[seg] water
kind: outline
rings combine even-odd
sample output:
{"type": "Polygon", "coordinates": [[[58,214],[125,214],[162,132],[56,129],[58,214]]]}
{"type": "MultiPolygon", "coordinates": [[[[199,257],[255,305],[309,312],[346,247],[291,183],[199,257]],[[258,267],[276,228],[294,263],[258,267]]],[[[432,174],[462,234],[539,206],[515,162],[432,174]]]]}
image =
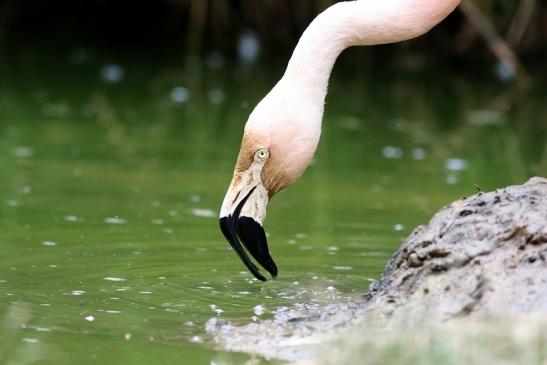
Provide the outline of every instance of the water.
{"type": "Polygon", "coordinates": [[[28,54],[1,61],[0,116],[0,363],[43,363],[216,363],[245,362],[248,355],[221,353],[205,340],[203,324],[213,316],[243,324],[271,317],[274,310],[297,303],[331,303],[359,297],[380,274],[387,259],[416,224],[425,223],[438,208],[464,195],[525,181],[528,177],[547,173],[547,105],[542,99],[545,90],[535,87],[522,93],[483,72],[476,74],[459,69],[422,67],[412,70],[403,65],[392,64],[389,72],[369,72],[373,65],[357,68],[343,58],[332,79],[322,140],[316,158],[298,184],[275,197],[270,204],[266,222],[272,254],[281,272],[277,280],[263,285],[252,278],[219,232],[217,213],[231,177],[244,123],[251,109],[281,73],[283,62],[245,68],[224,58],[219,67],[210,68],[207,61],[191,56],[181,65],[178,61],[143,63],[130,59],[112,61],[89,51],[77,62],[68,55],[56,55],[38,59],[28,54]]]}

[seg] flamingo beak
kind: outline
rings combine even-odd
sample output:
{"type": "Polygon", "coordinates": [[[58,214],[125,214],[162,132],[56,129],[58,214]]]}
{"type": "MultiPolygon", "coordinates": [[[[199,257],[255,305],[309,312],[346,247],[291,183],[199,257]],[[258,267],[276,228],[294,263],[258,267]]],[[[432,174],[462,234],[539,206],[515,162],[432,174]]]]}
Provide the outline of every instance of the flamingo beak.
{"type": "Polygon", "coordinates": [[[267,280],[259,271],[258,267],[250,259],[247,252],[266,270],[275,278],[278,272],[277,267],[270,254],[268,247],[266,235],[262,225],[266,212],[266,208],[268,201],[268,193],[261,181],[254,181],[236,176],[231,183],[223,203],[220,216],[220,227],[222,232],[227,240],[249,270],[258,280],[263,281],[267,280]]]}

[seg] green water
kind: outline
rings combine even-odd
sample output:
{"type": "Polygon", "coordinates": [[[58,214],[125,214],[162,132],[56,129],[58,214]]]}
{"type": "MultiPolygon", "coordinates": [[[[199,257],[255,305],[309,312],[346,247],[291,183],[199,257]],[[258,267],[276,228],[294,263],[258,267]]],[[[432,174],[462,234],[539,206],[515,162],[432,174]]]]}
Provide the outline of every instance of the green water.
{"type": "Polygon", "coordinates": [[[253,105],[268,91],[282,71],[283,61],[245,68],[227,60],[221,69],[208,69],[199,58],[146,63],[135,61],[138,57],[111,61],[103,57],[83,59],[66,55],[44,58],[26,54],[1,61],[0,106],[0,364],[185,363],[243,363],[247,355],[221,353],[205,340],[203,324],[215,315],[241,324],[270,317],[277,308],[297,303],[328,303],[358,297],[381,272],[384,264],[415,225],[425,223],[438,208],[462,196],[474,193],[478,187],[487,190],[523,181],[534,175],[547,175],[547,105],[540,85],[523,92],[498,82],[489,72],[428,66],[415,69],[395,64],[357,68],[343,59],[332,77],[321,146],[313,163],[298,184],[275,197],[270,204],[266,222],[272,254],[281,272],[277,280],[264,285],[253,279],[219,232],[217,213],[231,177],[244,123],[253,105]],[[100,72],[120,72],[103,66],[114,61],[122,66],[123,77],[115,82],[106,82],[100,72]]]}

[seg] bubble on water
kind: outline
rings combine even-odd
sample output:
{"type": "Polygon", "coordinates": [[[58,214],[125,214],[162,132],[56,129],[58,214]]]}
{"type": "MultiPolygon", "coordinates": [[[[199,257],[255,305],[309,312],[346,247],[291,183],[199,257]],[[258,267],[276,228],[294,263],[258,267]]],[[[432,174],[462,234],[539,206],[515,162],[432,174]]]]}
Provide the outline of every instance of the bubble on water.
{"type": "Polygon", "coordinates": [[[189,196],[189,201],[193,203],[197,203],[201,202],[201,196],[196,194],[194,194],[189,196]]]}
{"type": "Polygon", "coordinates": [[[51,329],[44,327],[32,327],[35,331],[40,332],[51,332],[51,329]]]}
{"type": "Polygon", "coordinates": [[[260,316],[265,313],[266,309],[263,305],[257,305],[254,307],[254,311],[255,315],[260,316]]]}
{"type": "Polygon", "coordinates": [[[217,213],[214,211],[210,209],[196,208],[192,208],[191,211],[192,215],[199,217],[205,217],[210,218],[217,217],[217,213]]]}
{"type": "Polygon", "coordinates": [[[126,220],[117,216],[113,217],[108,217],[103,221],[108,224],[119,225],[125,224],[127,223],[126,220]]]}
{"type": "Polygon", "coordinates": [[[190,341],[194,343],[198,343],[201,342],[201,338],[199,336],[195,335],[191,337],[190,340],[190,341]]]}
{"type": "Polygon", "coordinates": [[[452,173],[448,174],[446,178],[446,182],[450,185],[453,185],[457,183],[458,181],[458,176],[455,174],[452,173]]]}
{"type": "Polygon", "coordinates": [[[309,251],[314,249],[314,247],[310,245],[302,245],[304,246],[300,246],[299,249],[303,251],[309,251]]]}
{"type": "Polygon", "coordinates": [[[66,215],[65,217],[64,215],[64,220],[68,222],[77,222],[81,219],[78,216],[74,215],[66,215]]]}
{"type": "Polygon", "coordinates": [[[126,279],[118,277],[112,277],[108,276],[110,277],[104,277],[104,280],[108,281],[119,282],[125,281],[126,279]]]}
{"type": "Polygon", "coordinates": [[[451,171],[461,171],[467,169],[469,163],[465,160],[460,158],[450,158],[446,160],[445,161],[445,169],[451,171]]]}
{"type": "Polygon", "coordinates": [[[403,230],[404,229],[404,225],[400,224],[395,224],[394,226],[394,230],[399,231],[403,230]]]}
{"type": "Polygon", "coordinates": [[[292,245],[296,244],[296,240],[292,239],[288,239],[287,242],[287,243],[292,245]]]}
{"type": "Polygon", "coordinates": [[[51,265],[48,265],[48,267],[53,268],[58,268],[58,265],[53,264],[49,264],[51,265]]]}
{"type": "Polygon", "coordinates": [[[427,154],[425,149],[421,148],[416,148],[412,150],[412,156],[414,160],[423,160],[425,159],[427,154]]]}
{"type": "Polygon", "coordinates": [[[148,291],[139,291],[140,294],[150,295],[153,294],[152,292],[148,291]]]}
{"type": "Polygon", "coordinates": [[[122,66],[115,64],[106,64],[101,70],[101,77],[105,82],[112,83],[117,83],[123,80],[123,79],[125,75],[125,71],[122,67],[122,66]]]}
{"type": "Polygon", "coordinates": [[[35,338],[23,338],[22,341],[27,343],[31,343],[34,344],[39,343],[39,340],[35,338]]]}
{"type": "Polygon", "coordinates": [[[348,271],[353,269],[353,267],[351,266],[333,266],[332,268],[335,270],[344,271],[348,271]]]}
{"type": "Polygon", "coordinates": [[[212,104],[219,105],[223,103],[225,98],[225,94],[223,90],[217,88],[209,91],[208,96],[209,100],[212,104]]]}
{"type": "Polygon", "coordinates": [[[41,303],[40,306],[47,307],[51,306],[51,304],[47,303],[41,303]]]}
{"type": "Polygon", "coordinates": [[[29,185],[25,185],[21,187],[21,191],[22,193],[27,195],[32,193],[32,189],[29,185]]]}
{"type": "Polygon", "coordinates": [[[329,286],[325,289],[328,291],[336,291],[336,288],[332,286],[329,286]]]}
{"type": "Polygon", "coordinates": [[[239,291],[238,294],[243,295],[248,295],[252,293],[248,291],[247,291],[239,291]]]}
{"type": "Polygon", "coordinates": [[[117,310],[106,310],[105,313],[112,314],[117,314],[121,313],[121,311],[117,310]]]}
{"type": "Polygon", "coordinates": [[[24,158],[29,158],[33,156],[34,154],[34,150],[32,147],[26,146],[17,146],[12,149],[12,153],[15,157],[24,158]]]}
{"type": "Polygon", "coordinates": [[[89,316],[84,317],[85,320],[89,322],[93,322],[95,319],[96,318],[92,315],[87,315],[89,316]]]}
{"type": "Polygon", "coordinates": [[[334,252],[339,251],[339,247],[335,246],[331,246],[327,247],[327,250],[330,251],[334,252]]]}
{"type": "Polygon", "coordinates": [[[196,288],[206,290],[211,290],[215,288],[208,286],[207,286],[199,286],[196,288]]]}
{"type": "Polygon", "coordinates": [[[403,150],[399,147],[393,146],[385,146],[382,151],[383,156],[388,159],[398,159],[402,158],[403,154],[403,150]]]}
{"type": "Polygon", "coordinates": [[[124,339],[127,341],[131,340],[132,338],[132,334],[130,333],[125,333],[124,335],[124,339]]]}
{"type": "Polygon", "coordinates": [[[242,33],[239,38],[238,43],[238,54],[240,59],[245,63],[253,63],[258,57],[260,53],[260,43],[258,37],[256,33],[250,30],[249,30],[242,33]]]}
{"type": "Polygon", "coordinates": [[[18,202],[15,200],[7,200],[6,203],[7,206],[14,207],[18,206],[18,202]]]}
{"type": "Polygon", "coordinates": [[[43,240],[42,245],[50,247],[51,247],[59,245],[55,242],[51,241],[44,241],[43,240]]]}
{"type": "Polygon", "coordinates": [[[164,220],[162,219],[156,218],[158,219],[153,219],[151,220],[151,224],[158,225],[162,225],[164,224],[164,220]]]}
{"type": "Polygon", "coordinates": [[[190,95],[189,90],[185,87],[181,86],[177,86],[172,88],[170,95],[171,100],[176,103],[184,103],[188,101],[190,95]]]}
{"type": "Polygon", "coordinates": [[[209,304],[209,308],[214,312],[218,314],[216,315],[219,315],[225,311],[220,308],[218,308],[215,304],[211,304],[210,306],[209,304]]]}
{"type": "Polygon", "coordinates": [[[84,290],[74,290],[70,292],[70,295],[76,296],[80,296],[86,293],[84,290]]]}

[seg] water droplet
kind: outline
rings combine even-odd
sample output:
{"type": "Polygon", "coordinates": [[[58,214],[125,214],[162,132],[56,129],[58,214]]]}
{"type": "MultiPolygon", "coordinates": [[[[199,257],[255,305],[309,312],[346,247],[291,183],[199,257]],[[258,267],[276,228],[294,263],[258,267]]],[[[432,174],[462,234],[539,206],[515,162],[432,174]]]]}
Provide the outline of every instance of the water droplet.
{"type": "Polygon", "coordinates": [[[186,87],[178,86],[173,88],[172,89],[170,95],[172,101],[176,103],[184,103],[188,101],[190,95],[189,91],[186,87]]]}
{"type": "Polygon", "coordinates": [[[89,316],[84,317],[85,320],[89,322],[93,322],[95,319],[96,318],[92,315],[87,315],[89,316]]]}
{"type": "Polygon", "coordinates": [[[446,170],[455,171],[461,171],[467,169],[468,164],[466,160],[458,158],[450,158],[446,160],[445,161],[445,168],[446,170]]]}
{"type": "Polygon", "coordinates": [[[348,271],[353,269],[353,267],[351,266],[333,266],[332,268],[335,270],[344,271],[348,271]]]}
{"type": "Polygon", "coordinates": [[[65,217],[64,215],[64,220],[68,222],[77,222],[81,219],[75,215],[66,215],[65,217]]]}
{"type": "Polygon", "coordinates": [[[382,151],[384,157],[388,159],[398,159],[402,158],[403,154],[403,152],[401,148],[393,146],[385,146],[382,151]]]}
{"type": "Polygon", "coordinates": [[[123,68],[119,65],[115,64],[109,64],[104,66],[101,70],[101,77],[105,82],[112,83],[117,83],[121,81],[124,77],[125,76],[125,72],[123,68]]]}
{"type": "Polygon", "coordinates": [[[260,316],[265,313],[266,310],[264,306],[262,305],[257,305],[254,307],[254,311],[255,315],[260,316]]]}
{"type": "Polygon", "coordinates": [[[239,38],[238,43],[238,54],[240,59],[245,63],[253,63],[258,58],[260,51],[260,45],[259,40],[256,33],[250,30],[242,33],[239,38]]]}
{"type": "Polygon", "coordinates": [[[116,216],[114,217],[109,217],[105,219],[105,223],[110,224],[118,225],[125,224],[126,224],[126,220],[122,218],[116,216]]]}
{"type": "Polygon", "coordinates": [[[456,174],[451,173],[449,174],[448,174],[446,178],[446,182],[450,185],[453,185],[457,183],[458,182],[458,178],[456,174]]]}
{"type": "Polygon", "coordinates": [[[196,194],[192,195],[190,195],[189,200],[189,201],[193,203],[197,203],[201,202],[201,196],[200,196],[196,194]]]}
{"type": "Polygon", "coordinates": [[[32,147],[24,146],[19,146],[12,149],[12,153],[15,157],[24,158],[29,158],[33,156],[34,154],[34,150],[32,147]]]}
{"type": "Polygon", "coordinates": [[[125,281],[127,279],[116,277],[104,277],[104,280],[110,281],[117,282],[125,281]]]}
{"type": "Polygon", "coordinates": [[[427,154],[425,149],[421,148],[414,148],[412,152],[412,156],[414,160],[423,160],[425,159],[427,154]]]}
{"type": "Polygon", "coordinates": [[[212,218],[217,216],[217,213],[214,211],[210,209],[206,209],[194,208],[191,211],[192,215],[200,217],[205,217],[212,218]]]}
{"type": "Polygon", "coordinates": [[[399,231],[403,230],[404,229],[404,225],[400,224],[395,224],[394,226],[394,230],[399,231]]]}

